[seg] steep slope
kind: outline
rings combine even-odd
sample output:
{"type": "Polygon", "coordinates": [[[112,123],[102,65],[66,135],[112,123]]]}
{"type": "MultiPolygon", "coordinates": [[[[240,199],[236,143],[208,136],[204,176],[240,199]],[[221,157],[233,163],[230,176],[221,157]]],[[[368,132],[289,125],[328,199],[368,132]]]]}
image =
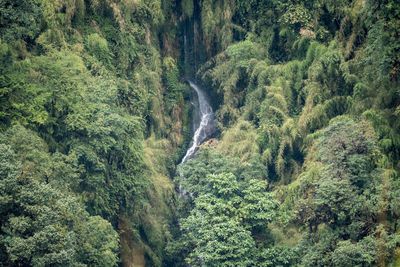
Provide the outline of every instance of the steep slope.
{"type": "MultiPolygon", "coordinates": [[[[145,1],[23,0],[19,1],[1,1],[0,6],[0,93],[0,124],[3,148],[7,161],[22,167],[6,169],[4,175],[14,175],[16,179],[29,178],[23,186],[33,183],[58,203],[68,197],[79,203],[79,208],[87,211],[74,215],[67,206],[65,217],[59,219],[61,224],[50,232],[55,236],[70,234],[71,238],[53,246],[47,238],[40,239],[41,228],[27,228],[34,216],[25,209],[16,217],[8,214],[8,194],[24,194],[2,190],[2,210],[0,251],[2,264],[7,266],[32,265],[49,265],[76,266],[80,264],[112,266],[120,264],[127,266],[137,265],[160,266],[169,260],[165,256],[164,247],[175,224],[174,204],[175,190],[169,176],[182,153],[178,148],[190,140],[189,116],[190,107],[183,99],[189,99],[190,91],[188,86],[181,83],[178,62],[181,53],[177,34],[180,5],[174,1],[145,1]],[[14,140],[13,134],[22,135],[21,139],[31,135],[43,146],[39,149],[28,140],[14,140]],[[38,251],[23,255],[24,246],[31,242],[38,251]],[[62,252],[62,248],[69,253],[69,261],[50,256],[62,252]],[[84,250],[76,257],[79,246],[89,246],[94,252],[84,250]],[[101,258],[102,253],[110,255],[108,261],[101,258]],[[91,231],[99,232],[100,236],[95,237],[91,231]],[[105,228],[104,237],[99,227],[105,228]],[[36,254],[46,259],[36,259],[36,254]],[[58,196],[60,190],[64,195],[58,196]]],[[[50,216],[53,209],[60,209],[52,201],[41,216],[50,216]]],[[[44,205],[41,199],[38,205],[44,205]]]]}
{"type": "Polygon", "coordinates": [[[237,266],[397,266],[400,261],[399,209],[400,103],[399,79],[400,65],[400,3],[396,0],[281,1],[241,0],[56,0],[5,0],[0,2],[0,261],[3,266],[237,266]],[[176,165],[184,157],[192,136],[192,90],[183,80],[192,77],[209,95],[218,126],[216,147],[205,147],[180,166],[176,176],[176,165]],[[191,197],[178,198],[175,188],[181,183],[191,197]]]}
{"type": "Polygon", "coordinates": [[[399,21],[399,3],[394,1],[241,1],[201,1],[198,7],[200,21],[194,29],[198,47],[204,46],[209,59],[196,73],[214,97],[217,106],[216,117],[221,132],[217,148],[198,152],[199,156],[181,167],[185,175],[182,182],[192,193],[192,199],[184,199],[180,207],[182,235],[168,247],[193,266],[395,266],[399,263],[398,253],[399,241],[398,182],[400,137],[399,130],[399,21]],[[273,194],[280,204],[276,211],[267,196],[255,198],[261,188],[273,194]],[[265,218],[261,227],[249,218],[250,213],[257,218],[265,218]],[[268,182],[267,186],[250,187],[261,181],[268,182]]]}

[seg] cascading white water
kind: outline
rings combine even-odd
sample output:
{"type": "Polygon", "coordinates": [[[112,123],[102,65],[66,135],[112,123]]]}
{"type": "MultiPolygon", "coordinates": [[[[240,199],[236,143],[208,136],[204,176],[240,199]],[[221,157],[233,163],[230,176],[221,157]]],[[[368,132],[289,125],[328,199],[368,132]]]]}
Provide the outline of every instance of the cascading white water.
{"type": "Polygon", "coordinates": [[[199,106],[198,110],[200,119],[200,123],[194,133],[191,147],[187,151],[182,161],[184,163],[193,156],[202,142],[212,135],[215,129],[214,122],[214,116],[212,108],[208,102],[206,97],[203,91],[195,84],[191,81],[188,81],[191,87],[196,93],[198,97],[198,102],[199,106]]]}
{"type": "MultiPolygon", "coordinates": [[[[184,39],[184,54],[185,76],[190,86],[195,92],[197,96],[197,101],[191,102],[194,107],[193,125],[193,129],[194,133],[191,145],[182,160],[181,164],[185,164],[187,160],[193,157],[198,148],[201,144],[203,142],[213,134],[215,130],[214,117],[213,111],[211,105],[210,105],[204,92],[194,82],[189,79],[191,71],[194,71],[190,68],[189,57],[189,50],[188,48],[190,39],[188,39],[186,35],[187,31],[185,26],[184,39]]],[[[186,191],[180,183],[178,191],[180,198],[184,196],[188,196],[193,197],[191,193],[186,191]]],[[[178,174],[184,179],[182,173],[178,170],[178,174]]],[[[193,55],[193,56],[195,60],[195,55],[193,55]]]]}

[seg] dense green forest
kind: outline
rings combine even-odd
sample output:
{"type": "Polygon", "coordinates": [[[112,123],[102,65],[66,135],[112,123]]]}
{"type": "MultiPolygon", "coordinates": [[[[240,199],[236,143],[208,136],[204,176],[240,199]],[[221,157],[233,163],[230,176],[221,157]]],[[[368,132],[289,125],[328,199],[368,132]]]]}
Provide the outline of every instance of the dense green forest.
{"type": "Polygon", "coordinates": [[[400,0],[198,0],[0,0],[0,266],[311,266],[400,266],[400,0]],[[200,147],[194,158],[180,164],[191,141],[195,111],[191,103],[195,95],[185,80],[189,78],[201,85],[212,101],[218,128],[211,142],[200,147]],[[179,197],[178,188],[184,188],[186,193],[179,197]]]}

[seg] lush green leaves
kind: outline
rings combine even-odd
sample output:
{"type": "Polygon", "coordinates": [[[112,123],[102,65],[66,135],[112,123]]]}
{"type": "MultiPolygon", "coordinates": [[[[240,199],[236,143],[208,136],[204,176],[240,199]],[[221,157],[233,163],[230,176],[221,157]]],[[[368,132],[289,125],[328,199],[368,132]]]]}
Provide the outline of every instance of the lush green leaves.
{"type": "Polygon", "coordinates": [[[399,65],[399,6],[396,0],[372,1],[312,1],[206,0],[202,1],[126,0],[121,1],[91,0],[2,0],[0,4],[0,204],[1,222],[0,256],[2,265],[65,266],[112,266],[117,264],[118,239],[108,219],[120,232],[122,265],[173,265],[183,256],[194,266],[369,266],[399,261],[398,221],[400,214],[398,179],[400,152],[399,65]],[[220,130],[218,149],[226,156],[202,148],[195,159],[182,166],[176,179],[191,196],[179,201],[181,236],[174,242],[170,242],[167,261],[163,250],[166,242],[175,237],[173,185],[168,180],[190,134],[190,90],[182,82],[181,73],[195,73],[197,67],[208,59],[198,73],[210,90],[220,130]],[[193,56],[192,67],[183,66],[182,31],[186,31],[187,48],[193,56]]]}
{"type": "Polygon", "coordinates": [[[36,266],[79,266],[105,264],[101,266],[115,266],[118,261],[117,255],[118,245],[117,235],[110,224],[99,217],[90,217],[76,198],[70,195],[63,193],[42,181],[44,180],[39,173],[35,175],[35,168],[41,169],[43,167],[32,165],[26,160],[22,169],[21,162],[16,161],[10,147],[4,144],[0,144],[1,172],[0,188],[1,192],[0,202],[1,218],[1,229],[0,256],[3,263],[9,266],[29,265],[36,266]],[[95,232],[98,240],[91,238],[95,232]]]}
{"type": "Polygon", "coordinates": [[[182,239],[177,241],[190,244],[191,250],[187,256],[186,261],[197,266],[205,265],[238,266],[250,266],[256,262],[258,257],[256,245],[256,233],[266,231],[268,223],[275,219],[278,204],[272,194],[266,191],[266,182],[260,177],[249,175],[249,167],[243,167],[234,159],[225,158],[220,154],[214,151],[206,149],[197,153],[198,158],[190,160],[184,165],[180,165],[182,174],[179,178],[183,187],[193,193],[193,199],[181,199],[192,203],[192,209],[188,210],[183,206],[181,213],[189,215],[181,219],[180,223],[183,234],[182,239]]]}

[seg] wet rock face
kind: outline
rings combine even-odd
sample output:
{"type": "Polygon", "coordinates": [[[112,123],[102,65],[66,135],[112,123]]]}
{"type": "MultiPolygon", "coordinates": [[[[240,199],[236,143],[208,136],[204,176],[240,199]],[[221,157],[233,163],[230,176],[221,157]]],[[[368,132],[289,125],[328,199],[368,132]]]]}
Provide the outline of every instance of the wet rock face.
{"type": "Polygon", "coordinates": [[[211,122],[204,127],[204,131],[206,136],[209,137],[213,135],[216,129],[215,130],[215,126],[213,122],[211,122]]]}

